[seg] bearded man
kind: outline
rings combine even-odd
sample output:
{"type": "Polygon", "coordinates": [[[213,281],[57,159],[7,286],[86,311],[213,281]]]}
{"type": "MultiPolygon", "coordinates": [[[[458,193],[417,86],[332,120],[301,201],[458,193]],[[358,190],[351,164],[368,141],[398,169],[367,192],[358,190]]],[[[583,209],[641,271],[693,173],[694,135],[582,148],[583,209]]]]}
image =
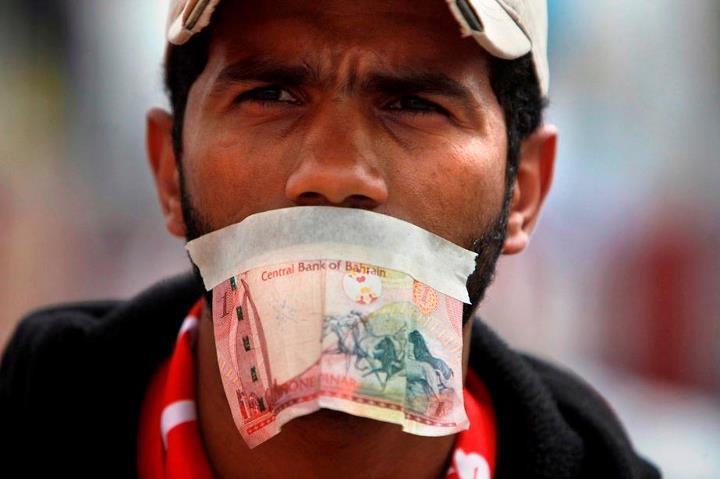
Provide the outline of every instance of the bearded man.
{"type": "MultiPolygon", "coordinates": [[[[259,214],[302,207],[328,207],[406,222],[478,256],[466,285],[469,302],[459,309],[461,347],[453,357],[418,330],[397,329],[369,348],[361,341],[379,335],[362,313],[337,321],[333,354],[353,355],[346,367],[362,368],[386,383],[404,367],[403,347],[416,370],[403,376],[412,395],[439,396],[457,379],[469,425],[445,434],[412,434],[372,414],[327,406],[300,414],[256,447],[248,447],[237,422],[264,415],[277,421],[276,399],[246,387],[228,394],[216,337],[218,302],[202,288],[201,270],[162,282],[132,299],[67,305],[36,312],[21,322],[5,352],[0,377],[0,403],[3,467],[27,477],[66,473],[72,477],[375,478],[656,478],[658,471],[636,454],[621,425],[599,394],[573,374],[509,349],[473,312],[490,284],[499,255],[524,251],[552,182],[557,140],[557,129],[541,120],[548,89],[546,5],[543,0],[327,0],[305,1],[173,0],[170,9],[164,73],[172,111],[153,109],[147,113],[147,151],[167,231],[188,241],[198,240],[259,214]]],[[[256,349],[257,331],[241,338],[238,354],[256,349]]],[[[250,383],[262,380],[271,363],[249,369],[250,383]]],[[[250,321],[254,310],[244,302],[234,322],[250,321]]],[[[234,275],[227,288],[248,291],[234,275]]],[[[379,294],[367,294],[361,302],[374,302],[379,294]]]]}

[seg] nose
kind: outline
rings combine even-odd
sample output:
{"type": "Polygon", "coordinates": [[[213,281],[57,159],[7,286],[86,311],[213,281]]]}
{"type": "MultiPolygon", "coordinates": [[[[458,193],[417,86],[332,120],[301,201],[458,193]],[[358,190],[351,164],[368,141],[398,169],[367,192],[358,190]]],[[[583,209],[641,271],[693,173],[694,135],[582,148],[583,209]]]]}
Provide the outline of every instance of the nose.
{"type": "Polygon", "coordinates": [[[388,188],[382,173],[382,168],[370,122],[358,111],[354,111],[352,106],[336,102],[314,112],[303,129],[296,166],[288,178],[286,185],[286,195],[294,204],[303,206],[318,205],[351,207],[367,209],[374,209],[386,202],[388,195],[388,188]]]}

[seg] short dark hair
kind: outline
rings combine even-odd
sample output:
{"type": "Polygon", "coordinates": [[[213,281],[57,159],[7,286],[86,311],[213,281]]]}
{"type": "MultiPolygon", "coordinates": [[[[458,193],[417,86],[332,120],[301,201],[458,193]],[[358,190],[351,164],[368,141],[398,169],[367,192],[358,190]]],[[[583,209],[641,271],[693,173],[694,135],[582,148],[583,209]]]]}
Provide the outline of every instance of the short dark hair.
{"type": "Polygon", "coordinates": [[[513,60],[505,60],[493,57],[490,70],[490,81],[492,89],[503,111],[506,125],[508,159],[506,179],[508,184],[507,195],[511,193],[511,187],[516,175],[522,141],[528,137],[542,122],[543,111],[547,103],[541,94],[539,85],[531,55],[530,53],[513,60]]]}
{"type": "MultiPolygon", "coordinates": [[[[511,188],[516,176],[521,143],[542,123],[542,115],[546,102],[541,95],[537,78],[530,53],[514,60],[507,60],[492,58],[490,73],[490,81],[492,89],[503,110],[506,125],[508,154],[506,180],[506,202],[511,195],[511,188]]],[[[210,37],[210,28],[193,36],[187,43],[180,46],[169,45],[164,66],[164,85],[171,104],[173,116],[172,138],[174,151],[182,174],[181,162],[182,148],[182,132],[188,95],[192,85],[204,69],[208,61],[210,37]]]]}

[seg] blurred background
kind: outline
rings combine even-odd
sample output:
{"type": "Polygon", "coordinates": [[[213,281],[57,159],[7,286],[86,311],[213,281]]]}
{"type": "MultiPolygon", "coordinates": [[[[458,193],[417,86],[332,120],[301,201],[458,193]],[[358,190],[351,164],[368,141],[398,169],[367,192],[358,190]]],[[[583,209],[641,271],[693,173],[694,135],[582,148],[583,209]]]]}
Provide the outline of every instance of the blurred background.
{"type": "MultiPolygon", "coordinates": [[[[663,468],[667,478],[720,478],[720,260],[719,167],[720,135],[720,3],[716,0],[655,0],[586,2],[550,0],[551,101],[547,117],[561,132],[555,184],[528,252],[501,260],[496,281],[479,313],[515,347],[567,364],[603,392],[620,415],[638,449],[663,468]]],[[[160,84],[166,2],[141,0],[97,1],[3,0],[0,6],[0,266],[0,347],[7,341],[18,319],[34,308],[51,303],[133,295],[155,281],[189,267],[182,242],[172,239],[164,228],[144,152],[144,113],[149,106],[167,104],[160,84]]]]}

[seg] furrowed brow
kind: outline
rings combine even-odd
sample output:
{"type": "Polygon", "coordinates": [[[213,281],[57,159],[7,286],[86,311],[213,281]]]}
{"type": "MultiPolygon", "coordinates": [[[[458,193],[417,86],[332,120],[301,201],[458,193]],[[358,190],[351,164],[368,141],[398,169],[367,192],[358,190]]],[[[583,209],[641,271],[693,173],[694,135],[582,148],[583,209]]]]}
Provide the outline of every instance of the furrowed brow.
{"type": "Polygon", "coordinates": [[[249,57],[224,67],[218,75],[212,88],[212,94],[219,94],[235,85],[253,81],[294,86],[311,81],[317,77],[314,71],[306,64],[290,65],[265,57],[249,57]]]}
{"type": "Polygon", "coordinates": [[[401,72],[397,74],[375,73],[370,74],[367,79],[362,82],[361,88],[370,92],[394,95],[408,95],[424,93],[444,96],[467,103],[476,103],[474,96],[469,88],[460,82],[440,72],[401,72]]]}

